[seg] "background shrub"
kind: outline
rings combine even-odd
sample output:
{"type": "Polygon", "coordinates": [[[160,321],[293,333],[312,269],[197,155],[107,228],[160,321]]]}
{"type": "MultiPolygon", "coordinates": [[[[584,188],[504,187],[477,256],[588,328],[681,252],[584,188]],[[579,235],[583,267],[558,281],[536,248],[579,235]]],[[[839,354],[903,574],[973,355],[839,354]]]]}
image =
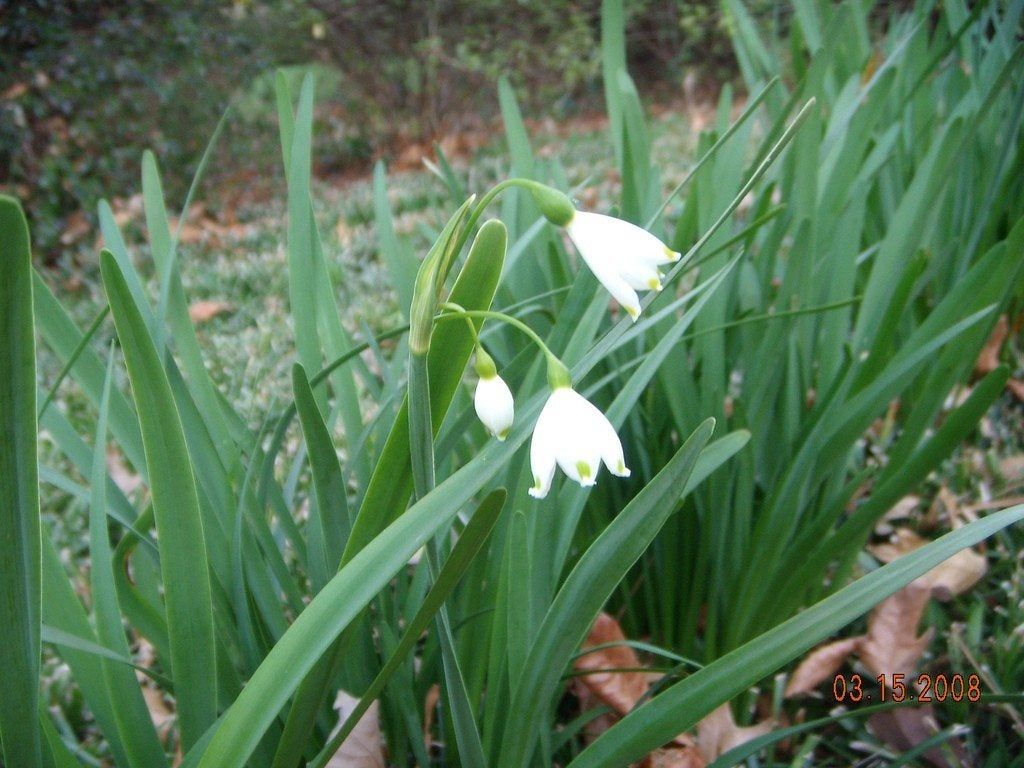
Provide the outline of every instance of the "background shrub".
{"type": "MultiPolygon", "coordinates": [[[[0,186],[19,195],[30,213],[36,246],[52,254],[86,232],[102,190],[135,188],[140,149],[150,147],[168,166],[186,168],[196,161],[225,106],[234,95],[242,115],[229,123],[230,140],[223,143],[232,157],[220,167],[246,171],[276,146],[275,118],[267,109],[270,82],[257,76],[281,65],[321,64],[317,160],[328,172],[361,169],[397,141],[419,141],[447,131],[481,126],[497,113],[494,82],[507,73],[527,109],[556,116],[601,106],[599,1],[519,2],[444,0],[413,6],[400,0],[266,0],[233,2],[32,0],[0,4],[0,96],[0,186]]],[[[628,13],[630,64],[642,84],[671,98],[679,94],[683,70],[693,66],[716,81],[733,76],[734,65],[723,16],[715,1],[630,4],[628,13]]],[[[177,174],[168,180],[171,195],[184,192],[176,186],[188,174],[177,174]]]]}

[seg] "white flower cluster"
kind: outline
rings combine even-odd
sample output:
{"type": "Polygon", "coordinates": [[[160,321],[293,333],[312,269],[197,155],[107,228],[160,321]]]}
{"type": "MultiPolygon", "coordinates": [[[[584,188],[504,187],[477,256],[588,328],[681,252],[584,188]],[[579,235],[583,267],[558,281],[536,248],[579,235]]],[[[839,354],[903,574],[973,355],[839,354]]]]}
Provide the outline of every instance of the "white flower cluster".
{"type": "MultiPolygon", "coordinates": [[[[545,216],[554,224],[564,229],[589,268],[611,295],[635,321],[641,313],[639,290],[662,290],[662,276],[658,267],[678,261],[681,256],[655,236],[638,226],[610,216],[577,211],[565,194],[533,182],[520,182],[531,191],[545,216]]],[[[526,329],[548,353],[551,392],[533,431],[530,454],[534,483],[529,492],[534,498],[543,498],[549,493],[556,466],[583,487],[594,486],[601,462],[615,476],[628,477],[630,472],[625,464],[621,440],[605,414],[572,388],[565,368],[530,331],[526,329]]],[[[478,348],[477,370],[480,376],[474,399],[476,413],[488,431],[503,441],[510,431],[514,416],[513,397],[508,385],[498,376],[491,357],[478,348]]]]}

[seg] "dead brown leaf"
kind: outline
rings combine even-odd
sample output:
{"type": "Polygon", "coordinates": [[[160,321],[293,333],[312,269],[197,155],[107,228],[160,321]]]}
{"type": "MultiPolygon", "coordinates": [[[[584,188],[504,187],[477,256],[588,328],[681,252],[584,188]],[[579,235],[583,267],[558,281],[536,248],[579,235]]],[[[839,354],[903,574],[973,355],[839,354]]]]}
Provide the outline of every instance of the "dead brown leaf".
{"type": "MultiPolygon", "coordinates": [[[[589,743],[614,724],[621,716],[632,710],[646,693],[652,680],[657,679],[658,674],[641,671],[621,672],[601,672],[597,670],[623,669],[638,670],[643,666],[635,651],[629,645],[619,644],[581,655],[574,663],[574,669],[589,673],[573,677],[573,691],[578,698],[581,710],[586,711],[602,704],[612,707],[613,712],[602,715],[588,722],[584,730],[584,740],[589,743]]],[[[622,643],[627,639],[615,617],[602,612],[596,619],[583,645],[583,650],[608,643],[622,643]]],[[[688,735],[682,734],[674,740],[674,747],[693,747],[693,741],[688,735]]]]}
{"type": "Polygon", "coordinates": [[[24,82],[16,82],[0,94],[0,99],[5,100],[14,100],[25,94],[29,88],[28,84],[24,82]]]}
{"type": "Polygon", "coordinates": [[[987,571],[987,561],[985,557],[972,549],[965,549],[958,552],[919,579],[930,587],[932,596],[943,601],[948,601],[954,596],[964,593],[977,584],[987,571]]]}
{"type": "Polygon", "coordinates": [[[1006,381],[1006,386],[1014,395],[1018,401],[1024,402],[1024,381],[1019,381],[1021,380],[1011,378],[1006,381]]]}
{"type": "Polygon", "coordinates": [[[707,763],[698,747],[683,747],[673,746],[655,750],[645,757],[640,764],[640,768],[705,768],[707,763]]]}
{"type": "MultiPolygon", "coordinates": [[[[987,562],[985,557],[972,549],[964,549],[955,554],[918,579],[915,583],[928,588],[929,595],[944,601],[969,590],[983,577],[987,570],[987,562]]],[[[928,541],[909,529],[901,528],[896,531],[889,543],[867,547],[871,554],[882,562],[888,563],[928,543],[928,541]]],[[[963,514],[946,508],[955,528],[959,525],[957,521],[963,518],[963,514]]]]}
{"type": "Polygon", "coordinates": [[[107,451],[106,459],[108,474],[118,488],[128,497],[140,487],[143,478],[128,467],[119,451],[112,448],[107,451]]]}
{"type": "Polygon", "coordinates": [[[885,514],[875,526],[876,533],[880,535],[887,535],[893,532],[891,523],[896,520],[905,519],[910,517],[920,504],[920,498],[915,495],[907,495],[902,498],[889,510],[885,514]]]}
{"type": "Polygon", "coordinates": [[[883,601],[873,609],[868,621],[868,632],[859,645],[859,658],[873,675],[911,672],[929,644],[933,633],[931,628],[918,637],[917,628],[931,593],[931,586],[918,580],[910,584],[883,601]]]}
{"type": "Polygon", "coordinates": [[[146,685],[142,685],[141,690],[152,721],[159,736],[165,743],[174,719],[174,713],[163,697],[163,693],[159,689],[146,685]]]}
{"type": "Polygon", "coordinates": [[[87,217],[84,211],[79,210],[74,212],[68,216],[65,223],[65,227],[60,236],[59,240],[62,245],[70,245],[76,243],[89,233],[90,229],[90,225],[87,217]]]}
{"type": "Polygon", "coordinates": [[[925,539],[909,528],[898,528],[893,533],[888,542],[869,546],[867,548],[870,553],[882,563],[889,563],[908,553],[913,551],[927,543],[925,539]]]}
{"type": "MultiPolygon", "coordinates": [[[[926,704],[917,707],[901,708],[874,714],[868,720],[868,728],[878,738],[901,753],[912,749],[937,733],[940,729],[931,704],[926,704]]],[[[950,768],[951,764],[941,749],[934,747],[923,754],[924,759],[937,768],[950,768]]],[[[956,754],[963,753],[963,759],[957,758],[960,764],[965,766],[967,757],[963,746],[955,738],[946,742],[956,754]]]]}
{"type": "Polygon", "coordinates": [[[993,371],[1000,363],[999,358],[1000,352],[1009,332],[1009,325],[1007,316],[1003,314],[999,318],[977,359],[975,369],[978,374],[983,375],[993,371]]]}
{"type": "MultiPolygon", "coordinates": [[[[651,673],[637,671],[619,672],[597,670],[638,669],[643,665],[631,646],[621,644],[586,653],[575,660],[574,669],[585,674],[579,675],[579,682],[586,687],[599,699],[620,714],[627,714],[647,692],[652,677],[651,673]]],[[[595,621],[583,646],[584,651],[589,647],[613,643],[623,643],[626,639],[619,623],[611,615],[601,612],[595,621]]]]}
{"type": "Polygon", "coordinates": [[[189,317],[193,324],[198,324],[206,322],[220,315],[233,312],[235,308],[231,303],[217,300],[201,300],[192,303],[189,307],[189,317]]]}
{"type": "Polygon", "coordinates": [[[429,688],[425,697],[424,716],[424,723],[423,727],[425,743],[429,746],[432,742],[432,736],[431,734],[435,709],[440,699],[440,689],[438,684],[434,684],[429,688]]]}
{"type": "Polygon", "coordinates": [[[789,679],[785,692],[787,698],[811,692],[821,683],[833,677],[843,664],[857,649],[863,636],[856,637],[834,641],[820,646],[809,653],[798,666],[789,679]]]}
{"type": "Polygon", "coordinates": [[[1003,459],[999,462],[999,473],[1007,483],[1015,484],[1024,481],[1024,453],[1012,455],[1003,459]]]}
{"type": "MultiPolygon", "coordinates": [[[[325,768],[384,768],[386,764],[382,747],[379,719],[379,701],[374,701],[367,710],[327,763],[325,768]]],[[[335,708],[339,714],[339,727],[353,711],[359,700],[344,691],[339,691],[335,703],[335,708]]]]}
{"type": "MultiPolygon", "coordinates": [[[[1010,331],[1009,322],[1005,314],[1000,316],[989,337],[979,355],[975,365],[975,373],[980,376],[987,374],[996,368],[1000,363],[1000,353],[1010,331]]],[[[1019,400],[1024,401],[1024,382],[1012,378],[1007,380],[1006,386],[1015,396],[1019,400]]]]}
{"type": "Polygon", "coordinates": [[[770,721],[763,721],[753,726],[741,727],[736,725],[731,708],[728,704],[723,704],[702,719],[697,727],[697,743],[702,756],[708,761],[714,760],[729,750],[771,731],[774,724],[770,721]]]}

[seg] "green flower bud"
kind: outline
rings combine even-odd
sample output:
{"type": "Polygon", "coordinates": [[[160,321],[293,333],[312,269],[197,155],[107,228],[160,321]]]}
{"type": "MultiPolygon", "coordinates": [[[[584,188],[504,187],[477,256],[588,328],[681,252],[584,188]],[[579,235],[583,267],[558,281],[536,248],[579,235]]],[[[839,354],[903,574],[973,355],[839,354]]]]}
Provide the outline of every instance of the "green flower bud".
{"type": "Polygon", "coordinates": [[[574,217],[576,210],[570,198],[565,194],[551,187],[534,182],[522,185],[528,189],[543,215],[552,223],[560,227],[566,227],[574,217]]]}

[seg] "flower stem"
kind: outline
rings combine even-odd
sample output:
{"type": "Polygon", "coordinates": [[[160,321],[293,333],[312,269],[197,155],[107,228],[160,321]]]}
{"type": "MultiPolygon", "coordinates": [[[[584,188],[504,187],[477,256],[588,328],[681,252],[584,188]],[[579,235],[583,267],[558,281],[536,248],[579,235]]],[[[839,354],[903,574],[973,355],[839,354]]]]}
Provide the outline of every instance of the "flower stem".
{"type": "Polygon", "coordinates": [[[498,320],[514,327],[529,337],[542,351],[545,355],[547,366],[547,376],[549,384],[552,389],[557,389],[561,387],[571,386],[571,377],[567,367],[551,350],[535,331],[519,319],[498,311],[488,310],[467,310],[459,305],[451,302],[446,302],[440,306],[447,313],[438,316],[435,320],[440,321],[450,318],[462,317],[467,319],[478,318],[498,320]]]}

